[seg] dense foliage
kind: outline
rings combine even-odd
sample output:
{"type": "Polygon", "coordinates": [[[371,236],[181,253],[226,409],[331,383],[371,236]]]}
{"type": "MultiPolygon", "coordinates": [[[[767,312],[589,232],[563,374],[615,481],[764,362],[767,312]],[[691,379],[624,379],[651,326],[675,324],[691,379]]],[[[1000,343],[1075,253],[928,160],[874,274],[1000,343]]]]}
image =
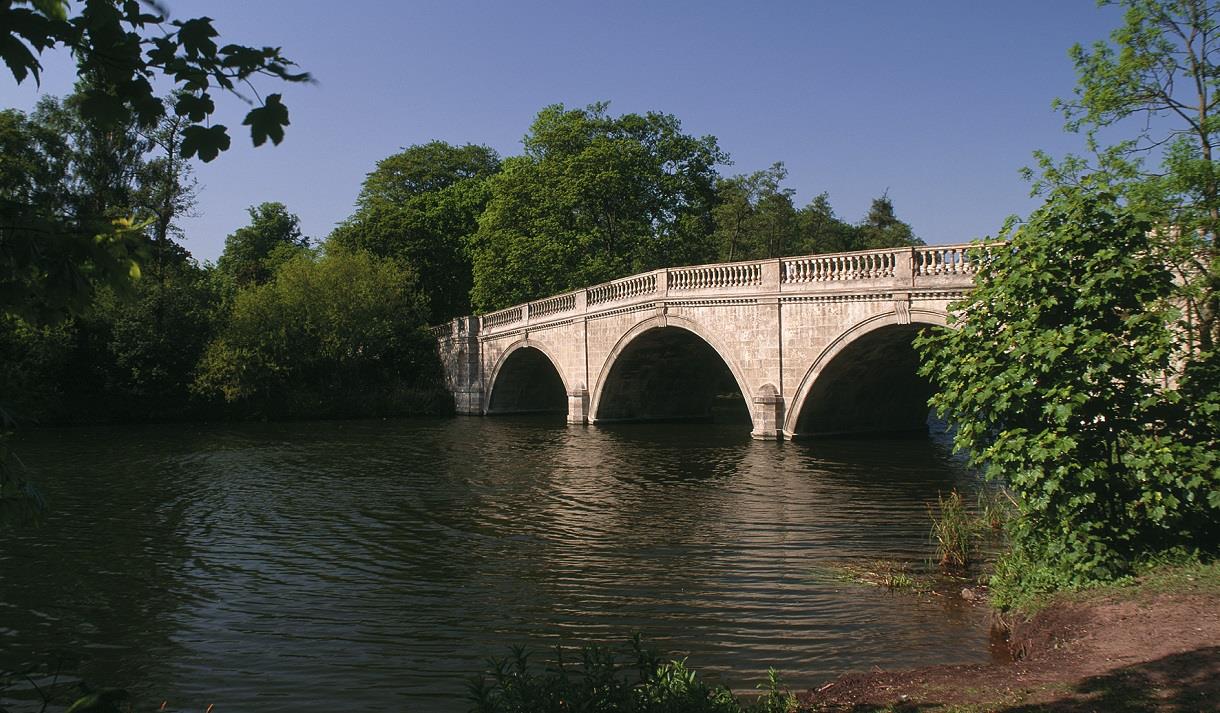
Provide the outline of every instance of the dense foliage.
{"type": "Polygon", "coordinates": [[[660,113],[610,115],[606,102],[579,109],[552,106],[540,111],[524,141],[525,155],[505,159],[502,171],[487,181],[487,202],[469,246],[473,259],[472,306],[481,312],[660,267],[842,250],[852,250],[921,244],[908,226],[897,218],[887,196],[877,199],[864,222],[854,226],[836,217],[825,193],[801,210],[793,208],[793,190],[780,187],[787,174],[781,162],[753,174],[722,178],[715,169],[729,160],[713,136],[695,137],[683,133],[678,118],[660,113]]]}
{"type": "Polygon", "coordinates": [[[1216,237],[1220,232],[1220,177],[1215,150],[1220,141],[1220,4],[1212,0],[1109,0],[1100,4],[1121,6],[1126,10],[1123,23],[1108,40],[1071,48],[1071,56],[1079,77],[1073,97],[1055,101],[1065,118],[1067,130],[1085,133],[1093,156],[1069,156],[1058,162],[1041,151],[1037,155],[1042,173],[1035,186],[1040,189],[1078,184],[1083,180],[1104,181],[1120,198],[1152,216],[1157,236],[1150,247],[1171,267],[1183,288],[1179,292],[1193,345],[1206,350],[1220,345],[1220,250],[1216,237]]]}
{"type": "Polygon", "coordinates": [[[610,117],[604,103],[581,109],[568,109],[559,104],[540,111],[524,141],[525,155],[506,159],[502,171],[489,181],[491,195],[473,243],[474,281],[471,297],[476,309],[487,310],[665,265],[705,261],[710,254],[711,210],[715,200],[715,166],[726,160],[713,137],[696,138],[683,133],[677,117],[657,112],[610,117]]]}
{"type": "Polygon", "coordinates": [[[411,147],[378,162],[376,169],[367,176],[357,202],[357,211],[334,230],[327,242],[342,248],[367,250],[382,257],[393,257],[417,268],[421,289],[430,297],[430,322],[438,323],[470,312],[470,292],[472,284],[472,266],[468,246],[489,197],[487,179],[499,171],[500,163],[497,153],[484,146],[468,145],[457,147],[438,141],[411,147]]]}
{"type": "Polygon", "coordinates": [[[958,308],[953,329],[925,335],[916,342],[924,355],[923,371],[940,389],[931,404],[958,426],[955,441],[989,477],[1005,479],[1020,507],[1011,551],[999,565],[996,582],[1001,602],[1028,592],[1083,584],[1124,575],[1141,556],[1169,550],[1210,551],[1220,540],[1220,411],[1190,397],[1191,389],[1209,393],[1212,405],[1220,388],[1213,374],[1185,354],[1182,331],[1177,327],[1173,275],[1152,249],[1148,218],[1103,191],[1061,188],[1023,225],[1007,234],[1009,244],[980,251],[976,290],[958,308]]]}
{"type": "Polygon", "coordinates": [[[0,313],[41,321],[86,309],[97,286],[126,287],[130,276],[138,275],[143,254],[133,215],[115,215],[110,202],[120,200],[128,205],[135,188],[131,175],[114,172],[115,166],[139,151],[133,129],[98,131],[72,118],[75,112],[52,100],[42,102],[32,117],[9,109],[0,113],[0,313]]]}
{"type": "Polygon", "coordinates": [[[886,194],[874,200],[864,220],[856,226],[836,217],[825,192],[800,210],[793,205],[794,190],[780,187],[788,172],[781,162],[767,169],[749,174],[719,179],[717,183],[718,202],[713,210],[715,221],[714,239],[718,259],[726,261],[759,259],[796,255],[922,245],[923,241],[917,238],[909,225],[897,218],[892,202],[886,194]]]}
{"type": "Polygon", "coordinates": [[[248,414],[268,417],[320,417],[405,414],[444,410],[445,394],[437,368],[432,339],[422,327],[427,313],[426,299],[417,291],[414,271],[398,263],[364,252],[329,251],[320,257],[305,252],[279,267],[271,281],[239,292],[215,340],[208,346],[200,363],[196,389],[204,395],[216,394],[248,414]]]}
{"type": "Polygon", "coordinates": [[[1040,152],[1035,191],[1049,194],[1046,204],[1007,236],[1011,243],[978,254],[977,290],[957,308],[956,329],[922,337],[923,371],[941,389],[931,403],[958,425],[956,443],[991,477],[1004,479],[1015,493],[1021,515],[1013,521],[1012,548],[996,566],[997,601],[1003,605],[1020,604],[1036,594],[1108,580],[1130,573],[1140,561],[1167,555],[1210,558],[1220,554],[1220,259],[1217,249],[1220,211],[1214,150],[1220,128],[1220,47],[1217,43],[1219,4],[1206,0],[1123,0],[1125,20],[1108,41],[1071,49],[1079,80],[1073,99],[1057,101],[1071,131],[1085,132],[1093,158],[1069,156],[1059,162],[1040,152]]]}
{"type": "Polygon", "coordinates": [[[288,207],[269,201],[249,208],[249,223],[231,232],[217,264],[199,266],[181,246],[181,219],[194,209],[195,181],[181,150],[190,121],[169,112],[151,127],[132,116],[122,122],[101,122],[85,111],[94,85],[84,81],[66,100],[44,99],[32,114],[0,111],[0,196],[5,270],[0,276],[0,409],[9,418],[45,423],[213,418],[343,416],[447,411],[436,360],[421,328],[484,306],[540,297],[555,291],[662,265],[714,260],[728,249],[737,260],[804,250],[861,248],[874,224],[896,226],[881,239],[904,245],[915,239],[883,198],[861,225],[850,225],[835,216],[825,195],[795,211],[781,164],[749,177],[719,179],[713,169],[725,159],[712,137],[687,137],[674,116],[657,113],[611,117],[603,104],[576,111],[551,106],[540,113],[525,141],[525,155],[503,162],[489,147],[432,142],[409,147],[380,161],[366,178],[353,213],[314,251],[288,207]]]}
{"type": "Polygon", "coordinates": [[[534,665],[527,651],[517,648],[510,658],[494,661],[492,670],[471,685],[471,696],[476,713],[558,713],[572,711],[612,711],[623,713],[782,713],[796,708],[795,697],[781,689],[773,670],[768,682],[758,687],[764,691],[755,702],[740,701],[727,687],[710,685],[682,661],[663,661],[654,651],[644,648],[637,637],[631,641],[631,654],[626,660],[601,647],[585,646],[575,661],[565,660],[562,649],[556,649],[556,660],[544,666],[534,665]]]}
{"type": "MultiPolygon", "coordinates": [[[[18,83],[40,77],[39,55],[46,51],[68,50],[77,62],[79,83],[71,111],[59,113],[71,123],[33,122],[9,111],[0,120],[0,259],[0,313],[44,321],[87,310],[96,288],[125,289],[139,274],[141,265],[149,260],[143,224],[122,200],[115,201],[96,178],[129,180],[114,169],[132,165],[131,156],[144,153],[136,135],[166,151],[166,160],[143,162],[145,184],[168,178],[177,189],[187,186],[181,158],[213,159],[231,143],[226,126],[213,121],[215,91],[239,94],[259,76],[290,82],[310,81],[308,74],[295,72],[279,48],[220,44],[210,17],[171,21],[158,3],[111,0],[87,0],[71,15],[68,0],[7,0],[0,3],[0,57],[18,83]],[[153,82],[166,79],[175,89],[167,101],[155,96],[153,82]],[[75,182],[95,190],[58,190],[75,182]],[[83,154],[93,163],[72,163],[83,154]]],[[[278,93],[257,96],[245,118],[254,144],[279,143],[289,122],[287,109],[278,93]]],[[[151,190],[144,195],[156,207],[148,221],[158,244],[162,244],[176,212],[190,204],[179,190],[151,190]]]]}
{"type": "Polygon", "coordinates": [[[302,235],[298,218],[289,212],[283,203],[269,202],[248,209],[250,224],[242,227],[226,237],[224,250],[216,266],[216,273],[230,291],[263,284],[270,280],[280,266],[308,248],[308,239],[302,235]]]}

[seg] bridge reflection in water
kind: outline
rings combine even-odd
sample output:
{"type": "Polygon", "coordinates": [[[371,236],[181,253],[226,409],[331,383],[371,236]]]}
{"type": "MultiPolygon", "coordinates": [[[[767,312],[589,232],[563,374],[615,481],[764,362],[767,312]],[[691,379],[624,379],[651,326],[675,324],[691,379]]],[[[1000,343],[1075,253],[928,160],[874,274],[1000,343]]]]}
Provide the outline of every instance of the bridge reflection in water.
{"type": "Polygon", "coordinates": [[[892,432],[925,428],[929,385],[916,375],[917,358],[911,342],[922,328],[946,324],[949,304],[971,291],[978,253],[965,245],[890,249],[656,270],[483,315],[461,318],[433,329],[458,413],[477,415],[541,412],[565,413],[569,424],[713,418],[723,405],[739,404],[755,438],[768,439],[815,435],[892,432]]]}

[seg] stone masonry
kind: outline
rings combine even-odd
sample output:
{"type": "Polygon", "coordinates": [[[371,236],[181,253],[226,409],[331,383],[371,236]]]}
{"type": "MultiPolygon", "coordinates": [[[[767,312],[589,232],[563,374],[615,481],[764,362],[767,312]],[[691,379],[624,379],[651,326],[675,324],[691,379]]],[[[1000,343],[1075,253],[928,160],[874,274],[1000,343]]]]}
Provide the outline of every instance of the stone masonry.
{"type": "Polygon", "coordinates": [[[918,247],[662,269],[570,292],[480,316],[463,317],[433,329],[458,414],[486,415],[501,370],[517,350],[532,348],[545,355],[559,376],[567,395],[567,422],[574,424],[597,424],[608,379],[618,360],[640,337],[660,328],[675,328],[689,332],[708,344],[727,366],[749,407],[753,437],[763,439],[789,438],[796,434],[809,395],[832,393],[818,379],[854,372],[832,367],[836,359],[858,359],[852,345],[888,333],[913,333],[913,325],[945,325],[950,304],[971,290],[974,269],[968,245],[918,247]]]}

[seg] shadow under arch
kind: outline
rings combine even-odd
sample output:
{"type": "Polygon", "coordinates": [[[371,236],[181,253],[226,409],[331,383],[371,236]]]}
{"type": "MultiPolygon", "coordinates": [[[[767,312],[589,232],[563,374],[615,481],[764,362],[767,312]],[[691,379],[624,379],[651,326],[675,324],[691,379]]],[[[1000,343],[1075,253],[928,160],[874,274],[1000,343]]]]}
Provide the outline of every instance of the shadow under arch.
{"type": "Polygon", "coordinates": [[[590,422],[703,420],[722,419],[754,425],[746,400],[751,392],[742,370],[723,345],[692,320],[672,315],[658,315],[638,323],[619,338],[603,364],[590,400],[590,422]]]}
{"type": "Polygon", "coordinates": [[[543,345],[525,338],[513,344],[503,352],[492,371],[488,384],[489,397],[485,411],[486,415],[522,413],[567,413],[568,382],[558,362],[543,345]]]}
{"type": "Polygon", "coordinates": [[[784,421],[783,431],[787,437],[926,432],[929,409],[927,402],[932,394],[932,386],[916,373],[919,362],[912,343],[918,333],[930,327],[947,325],[947,315],[939,311],[911,308],[909,322],[900,321],[895,312],[874,316],[855,325],[844,332],[818,355],[803,378],[784,421]]]}

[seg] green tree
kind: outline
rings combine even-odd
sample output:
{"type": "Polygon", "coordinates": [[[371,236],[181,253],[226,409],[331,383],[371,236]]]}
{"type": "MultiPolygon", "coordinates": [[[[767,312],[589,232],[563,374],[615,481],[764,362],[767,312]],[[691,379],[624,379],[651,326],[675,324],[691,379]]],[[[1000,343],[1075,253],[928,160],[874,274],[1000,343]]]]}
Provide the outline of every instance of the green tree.
{"type": "Polygon", "coordinates": [[[269,282],[239,292],[230,313],[201,360],[195,390],[206,396],[217,396],[247,415],[301,417],[390,415],[442,410],[449,401],[443,389],[432,338],[424,328],[428,310],[411,270],[393,261],[361,252],[333,250],[318,258],[311,253],[300,253],[281,267],[269,282]]]}
{"type": "Polygon", "coordinates": [[[976,290],[954,309],[953,328],[923,334],[916,342],[924,361],[921,372],[938,386],[931,405],[958,426],[954,441],[989,478],[1006,480],[1020,507],[1011,550],[998,565],[994,586],[1001,605],[1032,593],[1125,575],[1142,556],[1169,550],[1214,551],[1220,540],[1220,402],[1199,371],[1180,361],[1184,336],[1175,326],[1174,277],[1153,248],[1149,217],[1096,186],[1100,179],[1076,188],[1058,188],[1022,227],[1006,231],[1007,245],[977,252],[976,290]],[[1209,398],[1183,398],[1201,387],[1209,398]]]}
{"type": "Polygon", "coordinates": [[[149,421],[203,414],[203,406],[190,391],[196,366],[213,331],[216,318],[216,298],[212,279],[178,246],[172,245],[173,250],[163,259],[158,278],[138,280],[132,290],[122,295],[108,289],[100,290],[89,310],[51,327],[43,327],[33,334],[43,343],[61,333],[66,337],[55,345],[61,350],[53,356],[44,353],[54,369],[30,363],[26,369],[39,369],[50,387],[47,398],[39,398],[37,416],[42,422],[72,423],[149,421]]]}
{"type": "Polygon", "coordinates": [[[486,146],[470,144],[454,146],[442,141],[433,141],[409,147],[378,162],[376,168],[365,179],[356,205],[361,208],[380,203],[405,202],[423,195],[434,194],[469,180],[482,180],[498,172],[501,160],[495,151],[486,146]]]}
{"type": "Polygon", "coordinates": [[[438,141],[411,147],[378,162],[376,169],[367,176],[357,202],[357,212],[337,227],[328,238],[328,244],[342,248],[366,250],[381,257],[391,257],[412,266],[419,275],[420,288],[431,304],[430,322],[436,323],[471,312],[469,294],[472,284],[472,268],[468,246],[489,197],[487,179],[499,170],[499,157],[492,149],[477,145],[454,146],[438,141]]]}
{"type": "Polygon", "coordinates": [[[1220,191],[1218,187],[1215,150],[1220,137],[1220,27],[1216,27],[1220,5],[1213,0],[1124,0],[1098,3],[1126,8],[1123,22],[1106,41],[1099,41],[1087,48],[1077,44],[1070,52],[1078,77],[1073,97],[1055,102],[1065,117],[1067,130],[1085,133],[1092,158],[1070,156],[1058,162],[1042,152],[1036,154],[1042,172],[1034,190],[1078,183],[1083,176],[1104,177],[1114,191],[1152,216],[1157,238],[1150,247],[1174,268],[1183,287],[1179,294],[1187,306],[1187,328],[1194,336],[1191,345],[1207,351],[1214,348],[1220,339],[1220,256],[1215,238],[1220,227],[1220,191]]]}
{"type": "MultiPolygon", "coordinates": [[[[212,91],[239,93],[261,75],[289,82],[310,81],[308,74],[289,71],[293,65],[276,47],[255,48],[233,44],[218,45],[210,17],[168,21],[156,3],[127,0],[84,0],[78,14],[70,15],[68,0],[0,0],[0,56],[18,84],[31,76],[37,82],[41,68],[36,56],[47,50],[66,49],[77,59],[78,75],[87,82],[79,109],[86,123],[103,130],[134,124],[151,131],[166,114],[165,105],[154,95],[153,80],[160,76],[175,86],[174,116],[186,118],[177,149],[181,157],[210,161],[231,145],[226,125],[212,121],[215,109],[212,91]]],[[[38,182],[23,178],[6,186],[0,198],[0,321],[21,317],[45,321],[85,311],[98,288],[129,289],[143,261],[141,227],[129,216],[113,217],[110,226],[68,221],[60,211],[46,209],[45,195],[38,190],[38,182]]],[[[278,92],[261,96],[247,113],[242,124],[250,127],[252,144],[279,143],[290,118],[278,92]]],[[[38,500],[25,478],[10,466],[5,442],[11,422],[8,412],[0,412],[0,510],[38,500]]],[[[18,122],[0,121],[7,145],[18,122]]],[[[27,168],[31,151],[28,142],[15,162],[27,168]]],[[[54,146],[53,142],[40,142],[43,149],[54,146]]]]}
{"type": "Polygon", "coordinates": [[[175,241],[184,237],[178,222],[180,218],[192,216],[195,204],[196,184],[191,163],[179,154],[187,121],[175,115],[167,115],[152,129],[142,131],[146,153],[137,169],[135,204],[142,221],[149,221],[148,231],[153,250],[152,269],[154,279],[160,280],[167,264],[173,262],[173,254],[178,247],[175,241]]]}
{"type": "Polygon", "coordinates": [[[834,211],[827,193],[823,192],[817,196],[807,205],[799,211],[797,216],[798,238],[796,254],[808,254],[844,252],[860,249],[857,244],[858,232],[855,227],[839,218],[834,211]]]}
{"type": "Polygon", "coordinates": [[[793,189],[780,187],[788,172],[781,161],[766,169],[749,174],[719,179],[717,183],[718,202],[713,211],[716,227],[714,237],[720,259],[728,261],[778,257],[795,248],[798,229],[797,213],[792,203],[793,189]]]}
{"type": "Polygon", "coordinates": [[[676,116],[652,112],[611,117],[604,102],[580,110],[553,105],[540,111],[524,141],[525,155],[504,160],[503,171],[489,180],[491,195],[473,242],[474,283],[471,295],[475,309],[488,310],[662,266],[707,262],[715,258],[712,209],[716,201],[715,166],[727,160],[712,136],[697,138],[684,134],[676,116]]]}
{"type": "Polygon", "coordinates": [[[29,320],[48,321],[83,311],[91,301],[95,287],[104,284],[127,285],[131,275],[138,275],[142,247],[138,226],[112,206],[129,200],[131,185],[127,172],[133,155],[128,146],[87,130],[75,117],[70,107],[50,99],[42,101],[32,117],[9,109],[0,114],[0,240],[0,313],[20,316],[29,320]]]}
{"type": "Polygon", "coordinates": [[[288,211],[284,204],[277,202],[266,202],[249,208],[250,223],[226,237],[224,249],[216,265],[216,269],[229,291],[266,283],[273,275],[277,267],[308,249],[308,239],[301,234],[298,217],[288,211]]]}
{"type": "Polygon", "coordinates": [[[859,226],[856,249],[864,250],[923,245],[923,241],[915,236],[909,224],[902,221],[896,216],[893,204],[887,193],[873,200],[866,216],[859,226]]]}
{"type": "MultiPolygon", "coordinates": [[[[64,400],[61,378],[69,362],[74,334],[70,324],[34,325],[13,315],[0,316],[0,425],[6,426],[11,422],[39,422],[49,420],[56,416],[64,400]]],[[[0,455],[3,451],[4,428],[0,428],[0,455]]]]}

